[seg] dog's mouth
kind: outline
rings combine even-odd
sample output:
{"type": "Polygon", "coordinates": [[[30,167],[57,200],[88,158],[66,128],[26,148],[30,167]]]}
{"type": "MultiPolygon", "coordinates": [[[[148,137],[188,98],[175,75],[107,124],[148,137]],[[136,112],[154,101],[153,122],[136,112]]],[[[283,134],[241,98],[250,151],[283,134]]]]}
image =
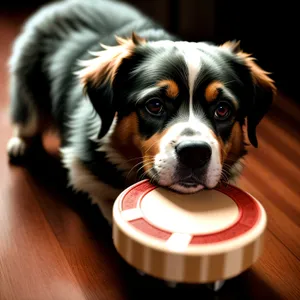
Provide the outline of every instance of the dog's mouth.
{"type": "Polygon", "coordinates": [[[168,188],[177,192],[182,193],[194,193],[206,188],[207,188],[204,182],[197,177],[192,174],[188,176],[176,178],[172,178],[172,179],[165,182],[158,174],[158,173],[155,169],[151,169],[147,174],[148,179],[155,184],[156,184],[165,188],[168,188]]]}
{"type": "Polygon", "coordinates": [[[205,186],[205,185],[199,178],[192,174],[188,176],[187,176],[176,181],[176,184],[182,185],[184,187],[195,187],[201,185],[205,186]]]}
{"type": "Polygon", "coordinates": [[[199,178],[191,174],[192,175],[187,176],[183,178],[180,178],[173,183],[170,187],[172,189],[179,192],[184,193],[193,193],[201,190],[205,188],[207,188],[206,187],[203,181],[199,178]]]}
{"type": "Polygon", "coordinates": [[[181,185],[181,186],[189,188],[190,187],[195,187],[199,185],[200,183],[189,181],[180,181],[176,183],[180,185],[181,185]]]}
{"type": "Polygon", "coordinates": [[[173,184],[167,187],[170,188],[170,189],[180,193],[186,194],[195,193],[202,190],[206,188],[203,184],[196,182],[179,181],[179,182],[173,184]]]}

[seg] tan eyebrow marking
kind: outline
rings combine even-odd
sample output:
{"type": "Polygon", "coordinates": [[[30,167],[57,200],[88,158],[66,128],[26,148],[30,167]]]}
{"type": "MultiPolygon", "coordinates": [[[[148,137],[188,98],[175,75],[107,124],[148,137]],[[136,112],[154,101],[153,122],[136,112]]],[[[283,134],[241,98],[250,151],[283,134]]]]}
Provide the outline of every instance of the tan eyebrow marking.
{"type": "Polygon", "coordinates": [[[177,97],[179,93],[179,88],[177,84],[174,80],[162,80],[156,84],[160,87],[167,87],[167,88],[166,92],[168,97],[173,99],[177,97]]]}
{"type": "Polygon", "coordinates": [[[215,82],[210,83],[207,87],[205,91],[205,97],[207,102],[211,102],[215,100],[218,97],[219,93],[219,88],[225,87],[224,86],[224,84],[218,81],[213,81],[215,82]]]}
{"type": "MultiPolygon", "coordinates": [[[[205,97],[207,102],[212,102],[217,99],[218,96],[220,91],[218,90],[221,88],[225,88],[223,83],[218,81],[214,81],[208,85],[205,91],[205,97]]],[[[230,94],[227,93],[230,97],[236,109],[238,109],[238,103],[236,99],[230,94]]]]}

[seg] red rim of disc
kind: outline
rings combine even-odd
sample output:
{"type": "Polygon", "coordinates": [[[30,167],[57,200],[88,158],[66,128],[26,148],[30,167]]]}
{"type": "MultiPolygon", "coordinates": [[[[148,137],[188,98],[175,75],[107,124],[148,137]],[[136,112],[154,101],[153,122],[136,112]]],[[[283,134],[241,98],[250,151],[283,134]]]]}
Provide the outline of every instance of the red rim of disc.
{"type": "MultiPolygon", "coordinates": [[[[189,245],[196,245],[217,243],[226,241],[241,236],[253,228],[259,220],[261,213],[258,204],[252,197],[235,186],[227,185],[215,189],[215,190],[225,194],[235,202],[239,210],[239,216],[235,223],[228,227],[219,231],[207,234],[199,234],[193,235],[189,245]]],[[[153,185],[148,180],[144,180],[134,185],[126,191],[121,200],[121,204],[120,206],[122,212],[130,209],[139,208],[139,204],[147,194],[158,187],[153,185]]],[[[169,232],[161,229],[148,222],[145,218],[141,217],[127,222],[144,233],[155,238],[167,241],[174,232],[169,232]]]]}

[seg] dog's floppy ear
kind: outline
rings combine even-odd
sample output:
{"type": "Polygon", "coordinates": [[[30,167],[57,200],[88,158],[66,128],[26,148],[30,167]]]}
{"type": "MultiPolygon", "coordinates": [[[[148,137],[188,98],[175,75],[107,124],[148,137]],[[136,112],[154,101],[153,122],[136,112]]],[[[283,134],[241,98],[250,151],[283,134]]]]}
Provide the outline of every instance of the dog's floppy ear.
{"type": "Polygon", "coordinates": [[[235,42],[227,42],[220,47],[228,48],[239,57],[242,61],[249,69],[252,77],[253,87],[253,95],[252,102],[247,113],[247,126],[248,136],[249,140],[254,147],[258,147],[258,144],[256,134],[256,128],[264,116],[268,111],[273,101],[274,96],[276,93],[276,88],[273,80],[269,77],[269,73],[265,71],[255,63],[255,59],[249,54],[244,52],[240,49],[240,42],[233,41],[235,42]]]}
{"type": "Polygon", "coordinates": [[[101,129],[97,138],[101,138],[106,135],[112,123],[117,111],[117,104],[114,100],[114,95],[113,88],[115,79],[122,62],[126,59],[130,58],[134,51],[135,47],[146,42],[145,40],[134,33],[133,32],[131,38],[126,39],[118,37],[116,37],[118,44],[117,46],[110,46],[100,45],[104,50],[97,52],[90,52],[95,58],[85,61],[80,63],[84,68],[77,73],[84,87],[84,89],[90,100],[94,108],[101,118],[101,129]]]}

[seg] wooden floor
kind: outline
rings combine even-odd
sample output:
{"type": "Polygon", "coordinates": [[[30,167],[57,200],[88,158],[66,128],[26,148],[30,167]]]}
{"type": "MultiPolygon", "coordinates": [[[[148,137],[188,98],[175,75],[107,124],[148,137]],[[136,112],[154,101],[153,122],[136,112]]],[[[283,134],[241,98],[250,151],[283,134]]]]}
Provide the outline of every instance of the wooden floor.
{"type": "Polygon", "coordinates": [[[251,269],[240,276],[227,282],[224,288],[216,296],[202,287],[180,287],[176,290],[166,288],[158,281],[140,277],[121,261],[111,242],[111,232],[99,216],[99,212],[80,196],[75,196],[64,188],[64,175],[55,161],[44,153],[35,156],[34,162],[25,167],[17,167],[8,165],[5,147],[11,133],[8,117],[8,81],[6,65],[11,43],[18,31],[20,18],[16,16],[1,14],[0,19],[0,146],[0,287],[0,300],[83,300],[108,299],[112,300],[131,299],[152,299],[160,294],[176,299],[235,299],[300,299],[300,129],[300,108],[289,99],[280,95],[276,104],[259,128],[259,149],[251,149],[247,162],[247,167],[240,182],[240,186],[258,198],[267,210],[269,221],[264,255],[251,269]]]}

